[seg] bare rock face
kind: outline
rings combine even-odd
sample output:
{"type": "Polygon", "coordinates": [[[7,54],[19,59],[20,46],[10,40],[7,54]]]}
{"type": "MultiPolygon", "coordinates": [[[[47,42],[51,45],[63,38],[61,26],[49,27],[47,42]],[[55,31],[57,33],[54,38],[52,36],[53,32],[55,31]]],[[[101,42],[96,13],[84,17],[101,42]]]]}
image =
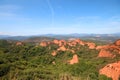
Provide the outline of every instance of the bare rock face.
{"type": "Polygon", "coordinates": [[[85,44],[82,40],[78,39],[73,40],[81,45],[85,45],[85,44]]]}
{"type": "Polygon", "coordinates": [[[88,45],[89,49],[95,49],[95,45],[96,47],[95,43],[89,42],[85,43],[88,45]]]}
{"type": "Polygon", "coordinates": [[[79,39],[72,39],[74,40],[69,40],[67,44],[70,46],[76,46],[77,44],[84,45],[86,44],[81,40],[79,39]]]}
{"type": "Polygon", "coordinates": [[[52,63],[54,66],[56,64],[54,60],[52,63]]]}
{"type": "Polygon", "coordinates": [[[75,50],[69,50],[73,53],[75,53],[75,50]]]}
{"type": "Polygon", "coordinates": [[[120,39],[116,41],[115,44],[115,45],[120,46],[120,39]]]}
{"type": "Polygon", "coordinates": [[[115,63],[114,63],[106,65],[106,66],[99,70],[99,73],[107,76],[108,77],[112,78],[114,80],[119,80],[120,78],[120,61],[115,63]]]}
{"type": "Polygon", "coordinates": [[[59,44],[59,40],[55,40],[57,39],[53,40],[54,45],[55,44],[59,44]]]}
{"type": "Polygon", "coordinates": [[[67,44],[65,40],[60,40],[59,42],[59,46],[65,46],[67,44]]]}
{"type": "Polygon", "coordinates": [[[103,50],[101,49],[109,51],[112,53],[114,53],[114,52],[118,54],[120,54],[120,47],[114,44],[110,44],[108,45],[98,46],[97,45],[96,50],[103,50]]]}
{"type": "Polygon", "coordinates": [[[74,41],[73,41],[68,44],[71,46],[76,46],[78,43],[74,41]]]}
{"type": "Polygon", "coordinates": [[[40,46],[46,47],[48,45],[47,42],[42,42],[41,41],[40,46]]]}
{"type": "Polygon", "coordinates": [[[57,49],[59,51],[64,51],[68,50],[64,47],[66,46],[62,46],[57,49]]]}
{"type": "Polygon", "coordinates": [[[65,40],[53,40],[53,43],[59,45],[59,46],[63,46],[64,45],[65,46],[67,44],[65,40]]]}
{"type": "Polygon", "coordinates": [[[17,46],[22,45],[24,44],[21,42],[17,42],[16,44],[17,46]]]}
{"type": "Polygon", "coordinates": [[[109,47],[109,45],[105,45],[101,46],[97,46],[96,49],[97,50],[104,49],[108,49],[109,47]]]}
{"type": "Polygon", "coordinates": [[[114,55],[109,51],[103,49],[101,50],[100,51],[98,57],[107,57],[114,58],[116,56],[114,55]]]}
{"type": "Polygon", "coordinates": [[[51,54],[53,55],[51,56],[56,56],[57,54],[56,50],[55,52],[54,50],[51,54]]]}
{"type": "Polygon", "coordinates": [[[105,47],[101,46],[97,46],[96,49],[97,50],[103,49],[105,47]]]}
{"type": "Polygon", "coordinates": [[[79,62],[78,57],[76,54],[72,56],[74,57],[69,61],[69,64],[74,64],[79,62]]]}
{"type": "Polygon", "coordinates": [[[120,49],[120,47],[112,44],[112,46],[111,44],[109,49],[118,53],[119,53],[120,49]]]}

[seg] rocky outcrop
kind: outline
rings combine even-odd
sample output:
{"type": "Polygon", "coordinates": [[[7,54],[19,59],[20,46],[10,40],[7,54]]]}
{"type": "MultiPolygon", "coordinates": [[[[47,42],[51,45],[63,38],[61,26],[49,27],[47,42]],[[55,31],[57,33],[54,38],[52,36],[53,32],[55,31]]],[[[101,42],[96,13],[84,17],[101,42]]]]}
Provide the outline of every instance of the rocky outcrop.
{"type": "Polygon", "coordinates": [[[118,46],[120,46],[120,39],[116,41],[115,42],[114,44],[118,46]]]}
{"type": "Polygon", "coordinates": [[[108,77],[112,78],[112,80],[119,80],[120,78],[120,61],[115,63],[114,63],[106,65],[106,66],[99,70],[99,73],[107,76],[108,77]]]}
{"type": "Polygon", "coordinates": [[[58,45],[59,46],[64,46],[68,43],[64,40],[55,40],[57,39],[53,40],[53,43],[58,45]]]}
{"type": "Polygon", "coordinates": [[[98,57],[107,57],[114,58],[116,56],[109,51],[103,49],[101,50],[100,51],[98,57]]]}
{"type": "Polygon", "coordinates": [[[69,64],[74,64],[79,62],[78,57],[76,54],[72,56],[74,57],[69,61],[69,64]]]}
{"type": "Polygon", "coordinates": [[[112,44],[111,46],[110,44],[109,50],[113,51],[117,53],[119,53],[120,49],[120,47],[112,44]]]}
{"type": "Polygon", "coordinates": [[[65,46],[67,44],[65,40],[60,40],[59,42],[59,46],[65,46]]]}
{"type": "Polygon", "coordinates": [[[85,43],[88,45],[89,49],[95,49],[95,45],[96,47],[95,43],[89,42],[85,43]]]}
{"type": "Polygon", "coordinates": [[[84,43],[83,41],[79,39],[77,39],[73,40],[81,45],[85,45],[85,41],[84,43]]]}
{"type": "Polygon", "coordinates": [[[75,40],[69,40],[68,43],[69,46],[76,46],[77,44],[81,45],[85,45],[85,44],[82,40],[78,39],[73,39],[75,40]]]}
{"type": "Polygon", "coordinates": [[[62,46],[57,49],[59,51],[64,51],[68,50],[64,47],[66,46],[62,46]]]}
{"type": "Polygon", "coordinates": [[[120,47],[117,45],[119,45],[119,41],[117,41],[113,44],[105,45],[101,46],[97,46],[96,49],[96,50],[100,50],[98,57],[112,57],[112,58],[116,56],[118,54],[120,54],[120,47]],[[114,54],[115,55],[112,54],[113,52],[114,54]]]}
{"type": "Polygon", "coordinates": [[[73,53],[75,53],[75,50],[69,50],[73,53]]]}
{"type": "Polygon", "coordinates": [[[55,44],[59,44],[59,40],[55,40],[57,39],[53,40],[54,45],[55,44]]]}
{"type": "Polygon", "coordinates": [[[47,42],[42,42],[41,41],[40,46],[45,47],[48,45],[47,42]]]}
{"type": "Polygon", "coordinates": [[[51,54],[53,55],[51,56],[56,56],[57,54],[56,50],[55,52],[54,50],[51,54]]]}
{"type": "Polygon", "coordinates": [[[22,45],[24,44],[21,42],[17,42],[16,44],[17,46],[22,45]]]}
{"type": "Polygon", "coordinates": [[[109,47],[109,45],[104,45],[100,46],[98,46],[97,45],[96,50],[104,49],[108,49],[109,47]]]}

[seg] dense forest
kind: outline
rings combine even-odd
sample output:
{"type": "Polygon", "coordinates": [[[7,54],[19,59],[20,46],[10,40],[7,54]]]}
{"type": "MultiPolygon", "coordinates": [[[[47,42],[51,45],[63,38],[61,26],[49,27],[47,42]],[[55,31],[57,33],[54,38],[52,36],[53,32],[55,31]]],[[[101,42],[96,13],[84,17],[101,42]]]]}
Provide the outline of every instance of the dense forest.
{"type": "MultiPolygon", "coordinates": [[[[66,61],[72,59],[73,54],[69,51],[58,51],[56,56],[52,56],[51,54],[53,50],[57,50],[59,46],[55,44],[51,44],[47,46],[43,46],[37,45],[34,43],[24,43],[20,45],[16,45],[16,42],[12,42],[5,40],[0,40],[0,80],[112,80],[112,79],[107,77],[104,75],[100,75],[99,73],[99,69],[105,66],[106,64],[120,60],[120,58],[119,56],[113,59],[111,58],[98,58],[98,50],[94,49],[89,49],[87,45],[83,46],[78,44],[76,45],[78,46],[70,47],[70,49],[75,48],[73,49],[80,48],[80,50],[76,50],[75,54],[76,53],[78,55],[79,59],[79,63],[78,63],[71,65],[66,61]]],[[[69,47],[67,44],[66,47],[69,47]]]]}

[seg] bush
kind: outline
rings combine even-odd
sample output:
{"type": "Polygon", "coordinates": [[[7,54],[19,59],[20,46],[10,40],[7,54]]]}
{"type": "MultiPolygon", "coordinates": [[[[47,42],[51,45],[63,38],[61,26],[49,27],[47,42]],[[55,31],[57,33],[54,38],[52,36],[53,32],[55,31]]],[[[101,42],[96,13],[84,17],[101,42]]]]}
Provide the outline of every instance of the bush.
{"type": "Polygon", "coordinates": [[[99,75],[99,80],[112,80],[112,79],[107,77],[104,75],[99,75]]]}
{"type": "Polygon", "coordinates": [[[10,70],[10,66],[7,64],[1,64],[0,67],[0,77],[6,75],[10,70]]]}

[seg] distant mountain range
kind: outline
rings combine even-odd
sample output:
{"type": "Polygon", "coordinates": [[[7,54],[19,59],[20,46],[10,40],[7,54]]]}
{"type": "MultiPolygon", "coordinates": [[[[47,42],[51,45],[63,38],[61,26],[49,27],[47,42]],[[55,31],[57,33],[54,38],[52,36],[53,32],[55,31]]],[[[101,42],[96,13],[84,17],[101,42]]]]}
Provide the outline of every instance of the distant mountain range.
{"type": "Polygon", "coordinates": [[[108,34],[82,34],[74,33],[72,34],[48,34],[40,35],[26,36],[16,36],[4,35],[0,35],[0,39],[11,40],[28,41],[26,40],[31,41],[29,40],[34,41],[36,41],[34,40],[38,41],[43,39],[47,41],[48,38],[49,40],[56,39],[63,39],[67,40],[71,38],[79,38],[87,40],[93,40],[108,41],[113,41],[117,39],[120,39],[120,33],[108,34]]]}

